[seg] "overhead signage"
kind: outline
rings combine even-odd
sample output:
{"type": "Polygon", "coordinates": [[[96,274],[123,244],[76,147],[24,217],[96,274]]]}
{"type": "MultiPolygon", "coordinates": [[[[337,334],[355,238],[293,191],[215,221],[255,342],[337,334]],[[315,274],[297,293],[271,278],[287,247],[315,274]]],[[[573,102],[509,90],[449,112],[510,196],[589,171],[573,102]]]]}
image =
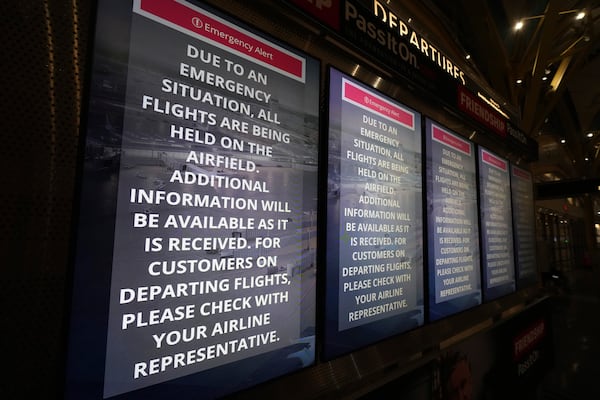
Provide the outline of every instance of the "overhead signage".
{"type": "Polygon", "coordinates": [[[482,246],[482,257],[483,279],[484,300],[489,301],[515,291],[515,271],[513,241],[513,233],[509,162],[502,158],[479,146],[479,177],[480,211],[482,246]]]}
{"type": "MultiPolygon", "coordinates": [[[[112,176],[114,187],[85,176],[90,185],[101,185],[96,192],[100,203],[115,201],[114,236],[98,238],[112,243],[112,264],[95,265],[95,260],[80,260],[75,273],[95,275],[97,284],[105,284],[104,298],[87,298],[85,285],[75,288],[75,302],[95,302],[106,315],[74,315],[74,335],[86,335],[76,329],[90,319],[107,320],[102,347],[106,350],[102,374],[85,398],[106,398],[123,394],[152,398],[163,390],[161,383],[169,382],[202,392],[205,398],[214,398],[314,363],[317,182],[319,62],[242,26],[206,8],[176,0],[135,0],[120,17],[131,20],[126,78],[111,72],[117,60],[103,60],[104,75],[92,77],[97,87],[124,80],[119,171],[112,176]]],[[[83,204],[83,213],[96,214],[95,204],[83,204]]],[[[81,364],[74,347],[72,362],[81,364]]],[[[125,7],[112,4],[110,14],[125,7]]],[[[91,98],[92,109],[103,97],[91,98]]],[[[112,43],[99,37],[100,44],[109,47],[112,43]]],[[[72,378],[76,382],[79,372],[74,367],[72,378]]],[[[98,19],[113,17],[100,11],[98,19]]],[[[100,130],[103,126],[91,125],[89,130],[100,130]]]]}
{"type": "Polygon", "coordinates": [[[435,320],[481,304],[481,294],[479,240],[477,201],[476,156],[473,143],[467,141],[427,118],[426,123],[426,169],[429,265],[428,266],[429,296],[429,320],[435,320]]]}
{"type": "MultiPolygon", "coordinates": [[[[464,71],[442,52],[438,49],[425,38],[413,29],[393,12],[385,6],[383,2],[379,0],[372,0],[373,14],[392,31],[405,41],[409,43],[423,55],[434,63],[440,69],[454,79],[465,85],[466,83],[464,71]]],[[[382,42],[381,35],[378,31],[377,36],[378,41],[382,42]]],[[[388,39],[388,44],[394,42],[388,39]]]]}
{"type": "Polygon", "coordinates": [[[426,89],[433,95],[451,104],[456,95],[456,85],[464,85],[465,74],[451,61],[380,2],[376,1],[369,2],[357,0],[347,0],[342,3],[340,32],[342,36],[393,69],[409,82],[417,84],[426,89]]]}
{"type": "Polygon", "coordinates": [[[330,69],[330,116],[327,209],[327,283],[326,302],[325,355],[329,358],[421,325],[424,320],[422,281],[422,204],[420,115],[412,110],[335,70],[330,69]]]}
{"type": "Polygon", "coordinates": [[[379,46],[380,50],[374,47],[369,46],[369,50],[383,57],[386,52],[390,56],[385,60],[396,66],[399,60],[417,69],[434,67],[461,85],[465,85],[467,77],[464,71],[452,60],[433,44],[390,9],[383,1],[377,0],[362,1],[356,0],[288,0],[330,27],[347,35],[355,35],[350,31],[362,32],[363,36],[371,39],[374,45],[379,46]]]}
{"type": "Polygon", "coordinates": [[[467,114],[474,119],[482,124],[492,132],[504,138],[507,136],[507,123],[505,119],[482,100],[465,88],[459,86],[458,91],[458,103],[459,109],[467,114]]]}
{"type": "Polygon", "coordinates": [[[436,44],[432,43],[421,33],[412,28],[411,24],[403,19],[382,0],[288,0],[333,30],[349,42],[376,59],[383,65],[391,68],[409,83],[417,85],[430,96],[461,112],[491,133],[505,141],[504,145],[519,149],[529,161],[537,160],[537,142],[528,137],[511,123],[509,116],[502,111],[501,106],[467,75],[457,62],[444,54],[436,44]]]}

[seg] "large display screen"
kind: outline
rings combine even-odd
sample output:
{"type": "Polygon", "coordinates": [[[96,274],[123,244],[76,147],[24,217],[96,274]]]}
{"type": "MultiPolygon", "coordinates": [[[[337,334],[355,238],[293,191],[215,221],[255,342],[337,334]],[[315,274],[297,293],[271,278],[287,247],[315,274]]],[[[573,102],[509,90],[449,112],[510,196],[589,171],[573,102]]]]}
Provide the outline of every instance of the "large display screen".
{"type": "Polygon", "coordinates": [[[515,246],[516,264],[516,275],[517,285],[519,288],[533,285],[537,280],[536,255],[536,244],[535,240],[536,236],[535,217],[533,186],[533,181],[531,173],[514,165],[511,165],[511,177],[513,220],[515,246]]]}
{"type": "Polygon", "coordinates": [[[424,321],[422,269],[423,263],[422,245],[423,229],[422,212],[421,143],[421,123],[419,114],[336,70],[330,69],[329,131],[327,209],[327,253],[326,316],[324,354],[327,359],[421,325],[424,321]]]}
{"type": "Polygon", "coordinates": [[[509,164],[507,160],[496,155],[482,147],[479,147],[479,176],[481,235],[482,241],[483,287],[484,301],[492,300],[515,291],[515,277],[511,199],[509,164]]]}
{"type": "Polygon", "coordinates": [[[98,2],[98,18],[82,187],[80,224],[75,263],[67,390],[67,398],[155,398],[171,393],[178,398],[217,397],[312,364],[314,360],[319,73],[319,62],[192,1],[109,0],[98,2]]]}
{"type": "Polygon", "coordinates": [[[476,156],[474,144],[460,137],[427,118],[426,123],[426,168],[428,235],[429,320],[436,320],[481,304],[481,284],[477,198],[476,156]]]}

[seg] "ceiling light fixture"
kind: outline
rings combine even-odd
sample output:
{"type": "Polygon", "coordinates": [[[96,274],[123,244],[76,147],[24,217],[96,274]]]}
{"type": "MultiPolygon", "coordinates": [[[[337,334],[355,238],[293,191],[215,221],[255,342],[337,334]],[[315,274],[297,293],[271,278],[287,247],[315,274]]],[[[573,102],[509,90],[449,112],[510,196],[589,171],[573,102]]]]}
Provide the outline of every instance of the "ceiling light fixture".
{"type": "Polygon", "coordinates": [[[517,79],[516,82],[517,84],[521,84],[523,82],[522,79],[517,79]]]}
{"type": "Polygon", "coordinates": [[[592,138],[594,135],[594,133],[592,132],[588,132],[586,136],[589,138],[592,138]]]}
{"type": "Polygon", "coordinates": [[[518,20],[514,26],[514,30],[517,31],[521,30],[524,26],[524,22],[530,20],[535,19],[539,19],[544,17],[544,15],[538,15],[534,16],[522,18],[519,20],[518,20]]]}
{"type": "Polygon", "coordinates": [[[585,10],[579,9],[571,9],[569,10],[561,11],[557,14],[562,15],[576,13],[577,13],[576,18],[577,19],[583,19],[585,16],[586,15],[585,10]]]}
{"type": "Polygon", "coordinates": [[[560,142],[561,144],[565,144],[566,143],[566,139],[561,139],[560,142]]]}
{"type": "Polygon", "coordinates": [[[468,54],[465,56],[466,60],[468,60],[472,57],[470,56],[472,55],[468,54]]]}
{"type": "MultiPolygon", "coordinates": [[[[517,31],[521,30],[524,26],[524,22],[530,20],[536,19],[540,19],[544,18],[545,15],[536,15],[534,16],[522,18],[516,22],[514,26],[514,30],[517,31]]],[[[571,10],[567,10],[559,12],[558,14],[561,15],[573,13],[577,13],[576,17],[574,17],[578,20],[581,20],[585,17],[586,13],[580,9],[573,9],[571,10]]]]}

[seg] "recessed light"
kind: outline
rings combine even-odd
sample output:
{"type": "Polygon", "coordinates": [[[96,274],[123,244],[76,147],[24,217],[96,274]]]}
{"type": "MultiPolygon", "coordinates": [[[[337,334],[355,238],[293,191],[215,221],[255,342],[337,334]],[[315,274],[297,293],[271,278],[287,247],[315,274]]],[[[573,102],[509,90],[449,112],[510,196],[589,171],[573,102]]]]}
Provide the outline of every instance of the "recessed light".
{"type": "Polygon", "coordinates": [[[517,84],[521,84],[523,82],[522,79],[517,79],[516,82],[517,84]]]}
{"type": "Polygon", "coordinates": [[[560,143],[565,144],[566,143],[566,139],[562,139],[561,138],[560,143]]]}
{"type": "Polygon", "coordinates": [[[592,138],[594,135],[594,133],[592,132],[588,132],[586,136],[589,138],[592,138]]]}
{"type": "Polygon", "coordinates": [[[515,24],[514,29],[518,31],[518,30],[522,29],[524,24],[523,25],[523,21],[519,21],[515,24]]]}
{"type": "Polygon", "coordinates": [[[585,12],[579,12],[576,17],[577,20],[580,20],[584,18],[585,16],[585,12]]]}
{"type": "Polygon", "coordinates": [[[470,54],[468,54],[464,57],[468,60],[471,58],[470,54]]]}

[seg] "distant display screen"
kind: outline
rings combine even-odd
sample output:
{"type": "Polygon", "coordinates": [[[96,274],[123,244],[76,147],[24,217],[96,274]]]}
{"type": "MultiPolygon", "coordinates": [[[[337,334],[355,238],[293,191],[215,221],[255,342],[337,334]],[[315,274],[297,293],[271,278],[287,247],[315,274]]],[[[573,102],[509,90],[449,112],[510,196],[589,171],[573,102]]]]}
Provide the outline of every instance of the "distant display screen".
{"type": "Polygon", "coordinates": [[[181,398],[216,398],[314,363],[315,298],[319,75],[319,62],[194,2],[138,0],[134,1],[106,0],[98,3],[97,28],[91,84],[74,277],[67,386],[67,398],[181,398]]]}
{"type": "Polygon", "coordinates": [[[481,222],[482,252],[483,278],[484,301],[492,300],[515,291],[515,275],[511,202],[509,162],[480,146],[479,151],[480,216],[481,222]]]}
{"type": "Polygon", "coordinates": [[[511,180],[514,234],[516,259],[516,273],[517,287],[521,288],[534,284],[537,280],[536,255],[536,248],[535,215],[533,189],[533,181],[531,173],[514,165],[511,165],[511,180]]]}
{"type": "Polygon", "coordinates": [[[419,114],[334,69],[330,69],[329,149],[327,201],[327,259],[326,316],[324,354],[328,358],[352,351],[357,348],[422,325],[424,321],[422,230],[421,126],[419,114]]]}
{"type": "Polygon", "coordinates": [[[474,144],[462,138],[427,118],[426,123],[426,165],[428,241],[429,320],[436,320],[472,307],[481,304],[481,282],[477,201],[476,155],[474,144]]]}

